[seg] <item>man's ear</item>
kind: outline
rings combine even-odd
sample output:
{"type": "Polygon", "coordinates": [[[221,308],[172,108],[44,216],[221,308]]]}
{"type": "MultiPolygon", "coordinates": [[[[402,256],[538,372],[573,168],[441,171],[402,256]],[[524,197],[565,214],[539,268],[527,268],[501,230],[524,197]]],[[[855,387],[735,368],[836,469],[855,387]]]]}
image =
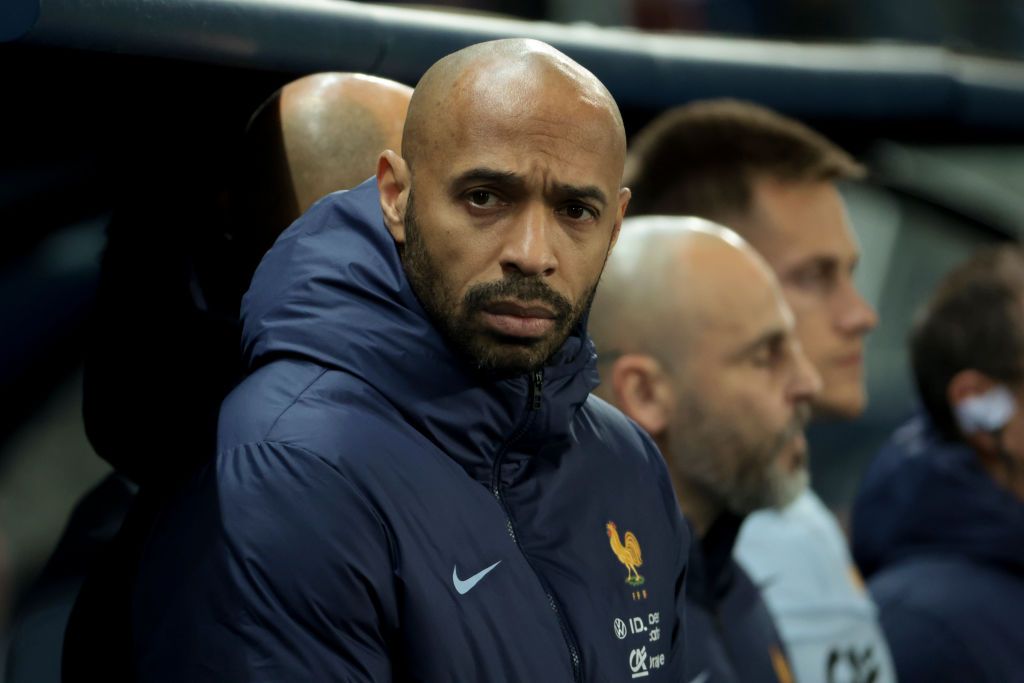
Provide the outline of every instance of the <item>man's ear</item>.
{"type": "Polygon", "coordinates": [[[617,241],[628,204],[631,197],[631,189],[623,187],[619,190],[617,212],[609,249],[609,253],[617,241]]]}
{"type": "Polygon", "coordinates": [[[397,244],[403,245],[406,239],[405,226],[405,216],[409,193],[411,189],[411,175],[408,165],[404,159],[392,150],[386,150],[379,156],[376,175],[382,212],[386,226],[397,244]]]}
{"type": "Polygon", "coordinates": [[[625,414],[634,420],[655,439],[662,437],[667,429],[674,410],[675,398],[669,379],[658,361],[651,356],[639,354],[626,354],[616,359],[611,367],[610,380],[616,404],[625,414]]]}
{"type": "Polygon", "coordinates": [[[984,394],[996,386],[997,382],[978,370],[970,369],[964,369],[954,375],[947,386],[947,398],[953,407],[966,399],[984,394]]]}

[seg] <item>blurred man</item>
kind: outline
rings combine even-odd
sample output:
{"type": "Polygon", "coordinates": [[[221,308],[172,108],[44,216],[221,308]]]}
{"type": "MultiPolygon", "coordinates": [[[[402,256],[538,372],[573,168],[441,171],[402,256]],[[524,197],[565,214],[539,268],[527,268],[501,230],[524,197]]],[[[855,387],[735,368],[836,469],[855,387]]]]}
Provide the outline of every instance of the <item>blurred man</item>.
{"type": "MultiPolygon", "coordinates": [[[[860,177],[864,170],[839,148],[799,123],[751,103],[725,100],[695,103],[665,113],[635,137],[627,165],[626,182],[634,191],[631,214],[693,214],[731,226],[760,252],[778,276],[784,296],[796,318],[796,335],[824,383],[813,403],[815,415],[854,419],[865,409],[863,350],[865,335],[877,324],[876,314],[855,289],[852,278],[860,254],[835,182],[860,177]]],[[[875,613],[852,564],[841,528],[810,489],[784,510],[761,511],[747,520],[736,546],[737,557],[761,588],[793,661],[798,679],[809,683],[886,683],[892,680],[891,664],[875,613]]]]}
{"type": "Polygon", "coordinates": [[[380,157],[377,180],[320,202],[289,228],[264,258],[243,303],[243,346],[250,373],[221,406],[217,456],[166,509],[147,542],[135,594],[135,651],[141,681],[405,681],[682,680],[682,588],[690,542],[663,461],[643,431],[589,392],[596,382],[595,357],[583,324],[604,264],[617,237],[630,192],[621,186],[626,141],[618,108],[603,85],[589,72],[543,42],[508,40],[475,45],[441,59],[421,78],[410,104],[400,155],[390,149],[380,157]]]}
{"type": "Polygon", "coordinates": [[[626,220],[618,247],[610,259],[591,316],[591,328],[602,366],[602,383],[598,393],[639,423],[654,439],[668,464],[679,502],[700,541],[691,552],[687,591],[687,674],[684,680],[754,683],[792,683],[792,676],[773,624],[755,585],[732,558],[732,548],[744,517],[757,509],[786,506],[806,488],[807,476],[803,428],[820,381],[795,340],[793,317],[767,264],[734,232],[697,218],[645,217],[626,220]]]}
{"type": "Polygon", "coordinates": [[[337,190],[353,188],[374,174],[377,158],[383,149],[399,149],[412,89],[400,83],[368,75],[347,73],[319,73],[293,81],[272,95],[254,114],[247,128],[243,156],[243,171],[228,203],[234,227],[231,235],[242,255],[241,292],[246,289],[259,261],[284,229],[322,197],[337,190]]]}
{"type": "MultiPolygon", "coordinates": [[[[63,582],[56,592],[52,581],[37,590],[49,597],[37,607],[51,619],[46,627],[54,636],[43,657],[11,657],[8,680],[56,680],[60,636],[83,574],[99,552],[100,562],[79,597],[65,643],[65,680],[132,680],[129,653],[111,654],[129,643],[128,593],[140,541],[164,496],[201,463],[213,457],[219,404],[240,377],[238,306],[258,262],[283,229],[324,194],[353,186],[373,175],[380,151],[398,146],[412,89],[401,84],[360,74],[319,73],[296,80],[275,93],[251,116],[234,174],[197,181],[219,165],[211,159],[188,158],[196,173],[176,175],[173,161],[164,161],[169,177],[157,184],[170,200],[154,213],[149,195],[138,205],[119,207],[110,228],[86,369],[84,414],[87,433],[97,453],[116,468],[114,474],[83,499],[51,563],[51,572],[63,582]],[[134,509],[115,544],[110,541],[133,503],[134,509]]],[[[24,637],[41,643],[41,619],[34,620],[35,631],[24,637]]]]}
{"type": "Polygon", "coordinates": [[[913,326],[909,345],[914,375],[924,411],[896,432],[868,470],[854,508],[854,552],[880,608],[882,624],[889,641],[901,683],[1004,683],[1024,680],[1024,481],[1024,345],[1024,250],[1009,245],[980,252],[944,280],[913,326]]]}

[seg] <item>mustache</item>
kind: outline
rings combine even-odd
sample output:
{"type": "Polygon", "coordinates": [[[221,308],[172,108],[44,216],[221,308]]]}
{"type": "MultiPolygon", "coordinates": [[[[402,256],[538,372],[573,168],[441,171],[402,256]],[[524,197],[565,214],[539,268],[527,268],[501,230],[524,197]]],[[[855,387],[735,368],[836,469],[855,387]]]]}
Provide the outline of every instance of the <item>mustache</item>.
{"type": "Polygon", "coordinates": [[[552,308],[557,320],[562,323],[572,314],[573,306],[566,298],[555,291],[541,279],[535,276],[513,276],[496,281],[478,284],[469,289],[463,300],[464,307],[467,313],[479,312],[491,304],[500,301],[514,300],[542,302],[552,308]]]}
{"type": "Polygon", "coordinates": [[[780,442],[785,443],[798,434],[804,431],[810,421],[812,414],[812,410],[809,403],[803,402],[795,406],[794,415],[792,419],[781,436],[780,442]]]}

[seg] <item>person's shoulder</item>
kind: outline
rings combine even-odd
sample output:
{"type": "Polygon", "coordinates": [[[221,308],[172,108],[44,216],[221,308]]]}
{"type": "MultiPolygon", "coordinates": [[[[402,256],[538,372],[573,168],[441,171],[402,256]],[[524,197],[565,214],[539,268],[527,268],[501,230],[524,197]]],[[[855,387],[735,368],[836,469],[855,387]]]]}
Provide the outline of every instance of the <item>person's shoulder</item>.
{"type": "Polygon", "coordinates": [[[218,439],[218,452],[227,452],[239,445],[266,441],[286,444],[333,459],[355,456],[369,448],[387,448],[389,444],[410,438],[411,429],[382,395],[366,382],[348,373],[326,368],[314,362],[282,359],[260,368],[235,389],[222,405],[218,439]]]}
{"type": "Polygon", "coordinates": [[[976,623],[979,618],[992,622],[1000,621],[1004,615],[1018,615],[1024,608],[1024,581],[1017,574],[964,557],[949,555],[933,555],[907,558],[883,569],[871,576],[869,587],[881,610],[914,611],[928,614],[934,620],[952,624],[976,623]]]}
{"type": "Polygon", "coordinates": [[[766,593],[774,603],[776,596],[785,596],[784,601],[811,602],[818,598],[834,600],[838,598],[864,600],[862,590],[852,573],[852,560],[846,548],[844,536],[836,520],[813,491],[808,490],[783,510],[764,510],[754,513],[745,521],[735,547],[735,555],[756,582],[766,586],[766,593]]]}
{"type": "Polygon", "coordinates": [[[577,435],[585,438],[588,434],[607,447],[601,451],[610,457],[627,461],[636,465],[657,466],[664,463],[660,453],[649,435],[635,422],[611,404],[591,393],[577,415],[577,420],[581,422],[582,433],[577,435]]]}
{"type": "Polygon", "coordinates": [[[319,199],[307,211],[293,226],[298,225],[297,231],[316,232],[342,225],[347,226],[362,224],[368,225],[383,219],[380,204],[380,198],[375,179],[371,178],[352,189],[333,192],[319,199]]]}
{"type": "MultiPolygon", "coordinates": [[[[902,563],[871,577],[870,588],[879,608],[879,620],[888,642],[899,679],[908,683],[943,681],[985,681],[1010,680],[987,672],[990,667],[1001,668],[1007,655],[1013,660],[1019,656],[1005,652],[1005,646],[990,647],[1013,633],[1014,629],[992,629],[993,615],[1004,610],[991,610],[995,604],[1005,604],[1006,595],[997,600],[982,600],[969,581],[974,577],[968,564],[952,558],[934,558],[925,561],[902,563]]],[[[1014,621],[1021,611],[1019,606],[1011,608],[1014,621]]],[[[1008,669],[1020,671],[1019,661],[1008,669]]]]}
{"type": "Polygon", "coordinates": [[[603,399],[591,394],[577,415],[576,437],[586,470],[589,484],[595,495],[629,496],[636,500],[648,500],[653,504],[649,509],[659,517],[670,521],[680,534],[688,537],[688,531],[682,517],[665,460],[652,439],[639,425],[603,399]]]}
{"type": "Polygon", "coordinates": [[[819,554],[824,548],[834,555],[837,548],[844,547],[843,534],[834,516],[811,489],[807,489],[782,510],[766,509],[752,513],[744,522],[737,544],[770,547],[782,547],[785,552],[810,553],[819,554]]]}

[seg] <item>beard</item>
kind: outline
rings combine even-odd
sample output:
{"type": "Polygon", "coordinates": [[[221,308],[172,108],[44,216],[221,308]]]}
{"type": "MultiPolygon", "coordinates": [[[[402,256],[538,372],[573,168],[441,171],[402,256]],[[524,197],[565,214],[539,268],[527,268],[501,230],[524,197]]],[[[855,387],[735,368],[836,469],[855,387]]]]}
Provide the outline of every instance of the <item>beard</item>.
{"type": "Polygon", "coordinates": [[[793,418],[784,428],[773,433],[755,432],[741,428],[741,419],[722,419],[711,416],[702,407],[699,396],[688,396],[680,410],[686,417],[677,421],[672,446],[678,473],[704,491],[725,509],[739,516],[745,516],[757,510],[767,508],[781,509],[788,505],[808,487],[809,477],[805,453],[799,453],[794,467],[788,469],[782,460],[785,450],[793,447],[793,439],[804,430],[810,416],[810,407],[804,403],[799,405],[793,418]]]}
{"type": "Polygon", "coordinates": [[[453,286],[446,280],[444,266],[432,257],[416,219],[413,196],[411,191],[404,219],[406,240],[399,248],[400,257],[412,290],[434,324],[457,353],[468,360],[477,371],[500,376],[512,376],[540,369],[562,345],[590,307],[596,292],[596,282],[575,305],[548,285],[541,276],[528,276],[514,272],[499,280],[472,285],[460,301],[453,286]],[[540,337],[526,338],[503,335],[484,326],[481,320],[483,311],[492,304],[509,300],[524,302],[542,302],[554,313],[554,324],[549,332],[540,337]]]}

